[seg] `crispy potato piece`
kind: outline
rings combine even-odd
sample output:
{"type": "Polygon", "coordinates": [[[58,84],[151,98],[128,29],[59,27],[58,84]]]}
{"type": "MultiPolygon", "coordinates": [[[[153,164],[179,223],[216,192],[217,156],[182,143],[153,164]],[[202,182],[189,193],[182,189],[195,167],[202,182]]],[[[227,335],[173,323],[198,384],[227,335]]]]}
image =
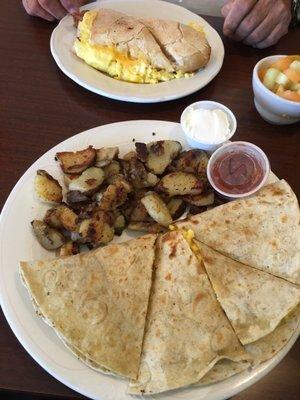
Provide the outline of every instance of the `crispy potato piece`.
{"type": "Polygon", "coordinates": [[[148,152],[146,162],[146,166],[149,171],[157,175],[162,174],[174,158],[178,155],[182,148],[181,144],[179,142],[171,140],[162,140],[158,141],[150,142],[147,146],[147,150],[148,152]]]}
{"type": "Polygon", "coordinates": [[[133,191],[133,187],[131,183],[121,174],[117,174],[119,175],[114,175],[110,177],[107,181],[107,183],[112,184],[119,186],[123,186],[125,189],[127,193],[129,193],[133,191]]]}
{"type": "Polygon", "coordinates": [[[136,141],[135,145],[137,157],[141,162],[145,163],[147,161],[148,153],[147,145],[145,143],[137,142],[136,141]]]}
{"type": "Polygon", "coordinates": [[[112,161],[118,157],[119,152],[119,148],[117,147],[110,147],[104,148],[105,147],[96,150],[96,157],[95,166],[98,167],[103,167],[109,165],[112,161]]]}
{"type": "Polygon", "coordinates": [[[105,179],[109,179],[111,177],[115,175],[117,175],[121,173],[121,167],[119,162],[115,160],[114,159],[111,163],[103,168],[105,177],[105,179]]]}
{"type": "Polygon", "coordinates": [[[83,172],[78,178],[73,180],[69,185],[69,191],[78,191],[85,194],[90,195],[96,192],[101,186],[104,180],[105,176],[104,172],[102,168],[94,167],[90,167],[83,172]]]}
{"type": "Polygon", "coordinates": [[[188,195],[183,197],[186,202],[193,205],[199,206],[205,206],[212,205],[214,202],[214,193],[213,191],[207,192],[204,192],[197,195],[191,195],[193,196],[188,195]]]}
{"type": "Polygon", "coordinates": [[[63,235],[57,230],[48,226],[45,222],[38,220],[33,220],[31,223],[35,235],[38,241],[41,245],[44,248],[48,250],[54,250],[59,248],[65,243],[65,239],[63,235]]]}
{"type": "Polygon", "coordinates": [[[141,200],[136,200],[135,205],[129,217],[129,220],[132,222],[147,222],[152,220],[145,207],[142,203],[141,200]]]}
{"type": "Polygon", "coordinates": [[[78,254],[80,251],[78,243],[70,241],[68,241],[60,248],[59,252],[59,256],[70,256],[78,254]]]}
{"type": "Polygon", "coordinates": [[[96,157],[96,150],[91,146],[87,147],[89,148],[79,151],[73,152],[59,152],[56,154],[56,158],[60,163],[60,165],[64,173],[74,174],[81,173],[90,166],[94,165],[96,157]]]}
{"type": "Polygon", "coordinates": [[[113,239],[114,235],[114,220],[112,214],[104,211],[97,211],[91,219],[87,219],[82,221],[79,228],[79,233],[81,236],[83,241],[95,247],[99,245],[107,244],[113,239]]]}
{"type": "Polygon", "coordinates": [[[58,203],[62,201],[63,197],[62,192],[62,188],[57,180],[55,179],[49,174],[44,170],[38,170],[34,181],[34,185],[35,193],[38,199],[45,202],[54,203],[58,203]]]}
{"type": "Polygon", "coordinates": [[[63,174],[63,176],[64,182],[67,187],[68,188],[70,184],[73,180],[75,180],[80,177],[80,174],[63,174]]]}
{"type": "Polygon", "coordinates": [[[162,226],[155,222],[130,222],[127,228],[130,230],[134,231],[138,231],[152,233],[162,233],[166,232],[166,228],[162,226]]]}
{"type": "Polygon", "coordinates": [[[179,171],[189,173],[199,174],[199,170],[202,176],[202,172],[206,173],[206,168],[208,161],[208,157],[205,151],[197,149],[190,150],[181,152],[177,158],[172,162],[171,169],[175,171],[179,171]]]}
{"type": "Polygon", "coordinates": [[[109,211],[114,210],[121,205],[124,204],[127,199],[128,192],[124,186],[125,185],[119,184],[112,184],[107,187],[107,188],[103,194],[101,199],[99,203],[99,209],[109,211]]]}
{"type": "Polygon", "coordinates": [[[157,193],[151,192],[141,199],[141,203],[143,204],[146,209],[148,213],[153,219],[155,221],[161,225],[167,227],[172,223],[172,218],[168,209],[166,205],[162,200],[157,193]]]}
{"type": "Polygon", "coordinates": [[[77,222],[78,216],[74,211],[64,204],[62,204],[47,211],[44,218],[44,222],[53,228],[60,229],[65,229],[71,231],[77,231],[78,227],[77,226],[77,222]]]}
{"type": "Polygon", "coordinates": [[[129,152],[125,154],[122,158],[122,160],[129,162],[130,161],[133,159],[137,159],[137,153],[134,151],[129,151],[129,152]]]}
{"type": "Polygon", "coordinates": [[[199,162],[197,170],[197,175],[203,178],[207,181],[207,166],[209,159],[207,153],[203,152],[202,155],[202,156],[199,162]]]}
{"type": "Polygon", "coordinates": [[[126,220],[124,216],[121,212],[117,212],[115,216],[114,225],[115,234],[118,236],[120,236],[125,228],[126,228],[126,220]]]}
{"type": "Polygon", "coordinates": [[[155,188],[158,193],[165,193],[170,196],[183,195],[193,195],[200,194],[203,189],[203,184],[199,178],[194,175],[183,172],[174,172],[169,174],[168,174],[163,177],[155,188]]]}
{"type": "Polygon", "coordinates": [[[183,215],[186,210],[186,204],[183,199],[179,198],[171,198],[171,199],[167,204],[168,209],[174,221],[175,220],[179,218],[183,215]]]}
{"type": "Polygon", "coordinates": [[[136,158],[131,158],[130,161],[122,161],[122,165],[124,174],[126,178],[132,182],[135,188],[140,189],[146,187],[151,187],[155,186],[158,181],[157,176],[147,171],[143,163],[136,158]]]}

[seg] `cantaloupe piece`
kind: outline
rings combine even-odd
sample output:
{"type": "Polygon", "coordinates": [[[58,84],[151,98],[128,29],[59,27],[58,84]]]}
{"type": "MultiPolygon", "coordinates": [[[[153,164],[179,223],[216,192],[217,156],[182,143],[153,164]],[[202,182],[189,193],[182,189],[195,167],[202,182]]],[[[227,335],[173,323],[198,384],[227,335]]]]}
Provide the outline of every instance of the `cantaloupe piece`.
{"type": "Polygon", "coordinates": [[[284,92],[279,94],[279,95],[285,99],[297,102],[300,102],[300,95],[297,93],[290,90],[285,90],[284,92]]]}
{"type": "Polygon", "coordinates": [[[300,74],[299,74],[294,70],[289,68],[285,70],[284,73],[291,82],[295,83],[299,83],[300,81],[300,74]]]}
{"type": "Polygon", "coordinates": [[[267,71],[267,68],[261,68],[258,72],[258,76],[261,81],[263,81],[265,75],[267,71]]]}
{"type": "Polygon", "coordinates": [[[285,70],[289,67],[293,60],[294,59],[290,56],[287,56],[280,59],[273,64],[272,63],[272,67],[278,69],[283,72],[285,70]]]}

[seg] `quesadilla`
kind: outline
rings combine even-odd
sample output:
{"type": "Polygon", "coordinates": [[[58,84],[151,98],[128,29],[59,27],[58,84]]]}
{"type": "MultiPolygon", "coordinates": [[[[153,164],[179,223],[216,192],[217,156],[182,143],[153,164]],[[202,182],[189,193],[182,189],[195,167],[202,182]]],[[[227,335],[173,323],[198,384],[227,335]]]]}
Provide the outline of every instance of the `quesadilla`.
{"type": "Polygon", "coordinates": [[[189,385],[198,382],[213,366],[220,359],[227,358],[237,361],[249,359],[234,332],[215,296],[204,269],[192,251],[189,245],[180,232],[172,231],[158,238],[156,258],[154,268],[154,279],[149,304],[140,368],[137,381],[132,381],[129,388],[129,394],[153,394],[189,385]]]}
{"type": "Polygon", "coordinates": [[[223,359],[219,361],[214,366],[195,386],[201,386],[219,382],[248,369],[252,368],[273,357],[285,347],[296,331],[299,335],[300,315],[300,308],[296,307],[285,317],[275,329],[274,331],[258,340],[245,346],[246,351],[251,355],[253,365],[246,361],[238,361],[238,362],[227,359],[223,359]]]}
{"type": "Polygon", "coordinates": [[[259,191],[257,195],[250,198],[233,201],[187,219],[176,224],[179,229],[191,229],[195,234],[196,239],[218,251],[236,260],[274,275],[288,280],[294,283],[300,283],[300,240],[299,207],[297,198],[286,181],[282,180],[266,186],[259,191]]]}
{"type": "Polygon", "coordinates": [[[136,378],[139,366],[147,310],[152,277],[152,267],[154,259],[154,251],[156,235],[146,235],[137,239],[121,244],[112,244],[87,253],[47,261],[21,262],[20,267],[20,274],[37,308],[38,312],[50,326],[52,326],[67,345],[84,360],[101,370],[114,373],[129,378],[136,378]]]}
{"type": "Polygon", "coordinates": [[[272,332],[284,317],[297,306],[300,300],[300,288],[293,284],[284,280],[231,259],[217,252],[205,245],[196,241],[198,247],[207,273],[217,297],[230,322],[242,344],[246,344],[254,342],[272,332]]]}

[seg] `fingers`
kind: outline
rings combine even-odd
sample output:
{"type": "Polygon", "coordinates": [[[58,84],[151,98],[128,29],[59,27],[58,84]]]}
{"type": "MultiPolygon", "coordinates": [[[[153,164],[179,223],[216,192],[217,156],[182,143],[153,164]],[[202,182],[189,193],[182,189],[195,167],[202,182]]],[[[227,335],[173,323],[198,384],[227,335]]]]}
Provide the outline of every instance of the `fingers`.
{"type": "Polygon", "coordinates": [[[72,13],[78,11],[81,6],[88,3],[90,1],[82,0],[60,0],[65,9],[70,13],[72,13]]]}
{"type": "Polygon", "coordinates": [[[222,7],[221,12],[223,17],[226,18],[234,2],[234,0],[230,0],[222,7]]]}
{"type": "Polygon", "coordinates": [[[66,14],[66,10],[61,4],[59,0],[38,0],[38,2],[43,9],[47,12],[52,15],[57,19],[62,19],[66,14]]]}
{"type": "Polygon", "coordinates": [[[258,27],[253,30],[250,34],[244,41],[245,44],[251,45],[260,48],[268,47],[276,43],[288,30],[289,25],[291,18],[291,14],[289,8],[284,6],[286,5],[282,2],[280,5],[278,1],[277,6],[270,9],[268,9],[268,13],[266,18],[262,21],[258,27]]]}
{"type": "Polygon", "coordinates": [[[231,7],[227,16],[224,22],[224,25],[223,30],[224,34],[231,37],[236,30],[238,26],[247,14],[248,14],[255,4],[257,0],[235,0],[231,7]]]}
{"type": "Polygon", "coordinates": [[[256,47],[260,49],[266,48],[271,46],[277,43],[281,37],[288,33],[288,29],[287,26],[285,29],[283,26],[279,25],[278,24],[266,39],[256,44],[255,48],[256,47]]]}
{"type": "Polygon", "coordinates": [[[267,16],[268,12],[266,8],[262,6],[263,2],[257,2],[256,4],[249,13],[238,26],[232,38],[238,41],[241,41],[247,38],[264,20],[267,16]]]}
{"type": "Polygon", "coordinates": [[[55,20],[54,16],[49,13],[41,7],[37,0],[22,0],[23,5],[27,13],[32,16],[40,17],[44,19],[49,21],[53,21],[55,20]]]}

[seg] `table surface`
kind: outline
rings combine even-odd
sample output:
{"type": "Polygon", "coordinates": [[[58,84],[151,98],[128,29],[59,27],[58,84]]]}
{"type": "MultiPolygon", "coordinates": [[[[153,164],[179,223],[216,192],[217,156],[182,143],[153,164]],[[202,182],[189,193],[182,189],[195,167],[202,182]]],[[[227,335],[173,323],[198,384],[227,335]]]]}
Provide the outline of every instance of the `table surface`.
{"type": "MultiPolygon", "coordinates": [[[[236,44],[224,39],[225,49],[225,59],[223,68],[219,74],[207,87],[192,95],[176,101],[149,105],[118,102],[95,95],[78,86],[60,72],[53,61],[49,49],[49,39],[54,25],[28,16],[22,10],[21,1],[3,0],[1,4],[0,23],[0,96],[0,157],[1,179],[0,204],[3,205],[9,193],[24,171],[39,157],[56,144],[77,133],[99,125],[126,120],[147,119],[178,121],[182,111],[188,104],[203,99],[214,100],[225,104],[236,114],[238,127],[235,139],[253,142],[264,149],[270,158],[272,169],[278,176],[286,179],[300,197],[299,165],[300,131],[300,124],[283,127],[270,125],[263,121],[254,108],[251,81],[252,68],[259,59],[272,54],[299,54],[300,28],[292,30],[275,47],[262,51],[236,44]]],[[[83,397],[69,389],[45,372],[26,352],[19,343],[10,329],[1,311],[0,314],[0,392],[10,394],[9,398],[52,399],[79,399],[83,397]]],[[[300,391],[299,369],[300,347],[299,340],[282,362],[270,373],[256,384],[234,397],[235,400],[270,399],[298,399],[300,391]]],[[[221,18],[207,17],[208,21],[221,33],[223,28],[221,18]]]]}

